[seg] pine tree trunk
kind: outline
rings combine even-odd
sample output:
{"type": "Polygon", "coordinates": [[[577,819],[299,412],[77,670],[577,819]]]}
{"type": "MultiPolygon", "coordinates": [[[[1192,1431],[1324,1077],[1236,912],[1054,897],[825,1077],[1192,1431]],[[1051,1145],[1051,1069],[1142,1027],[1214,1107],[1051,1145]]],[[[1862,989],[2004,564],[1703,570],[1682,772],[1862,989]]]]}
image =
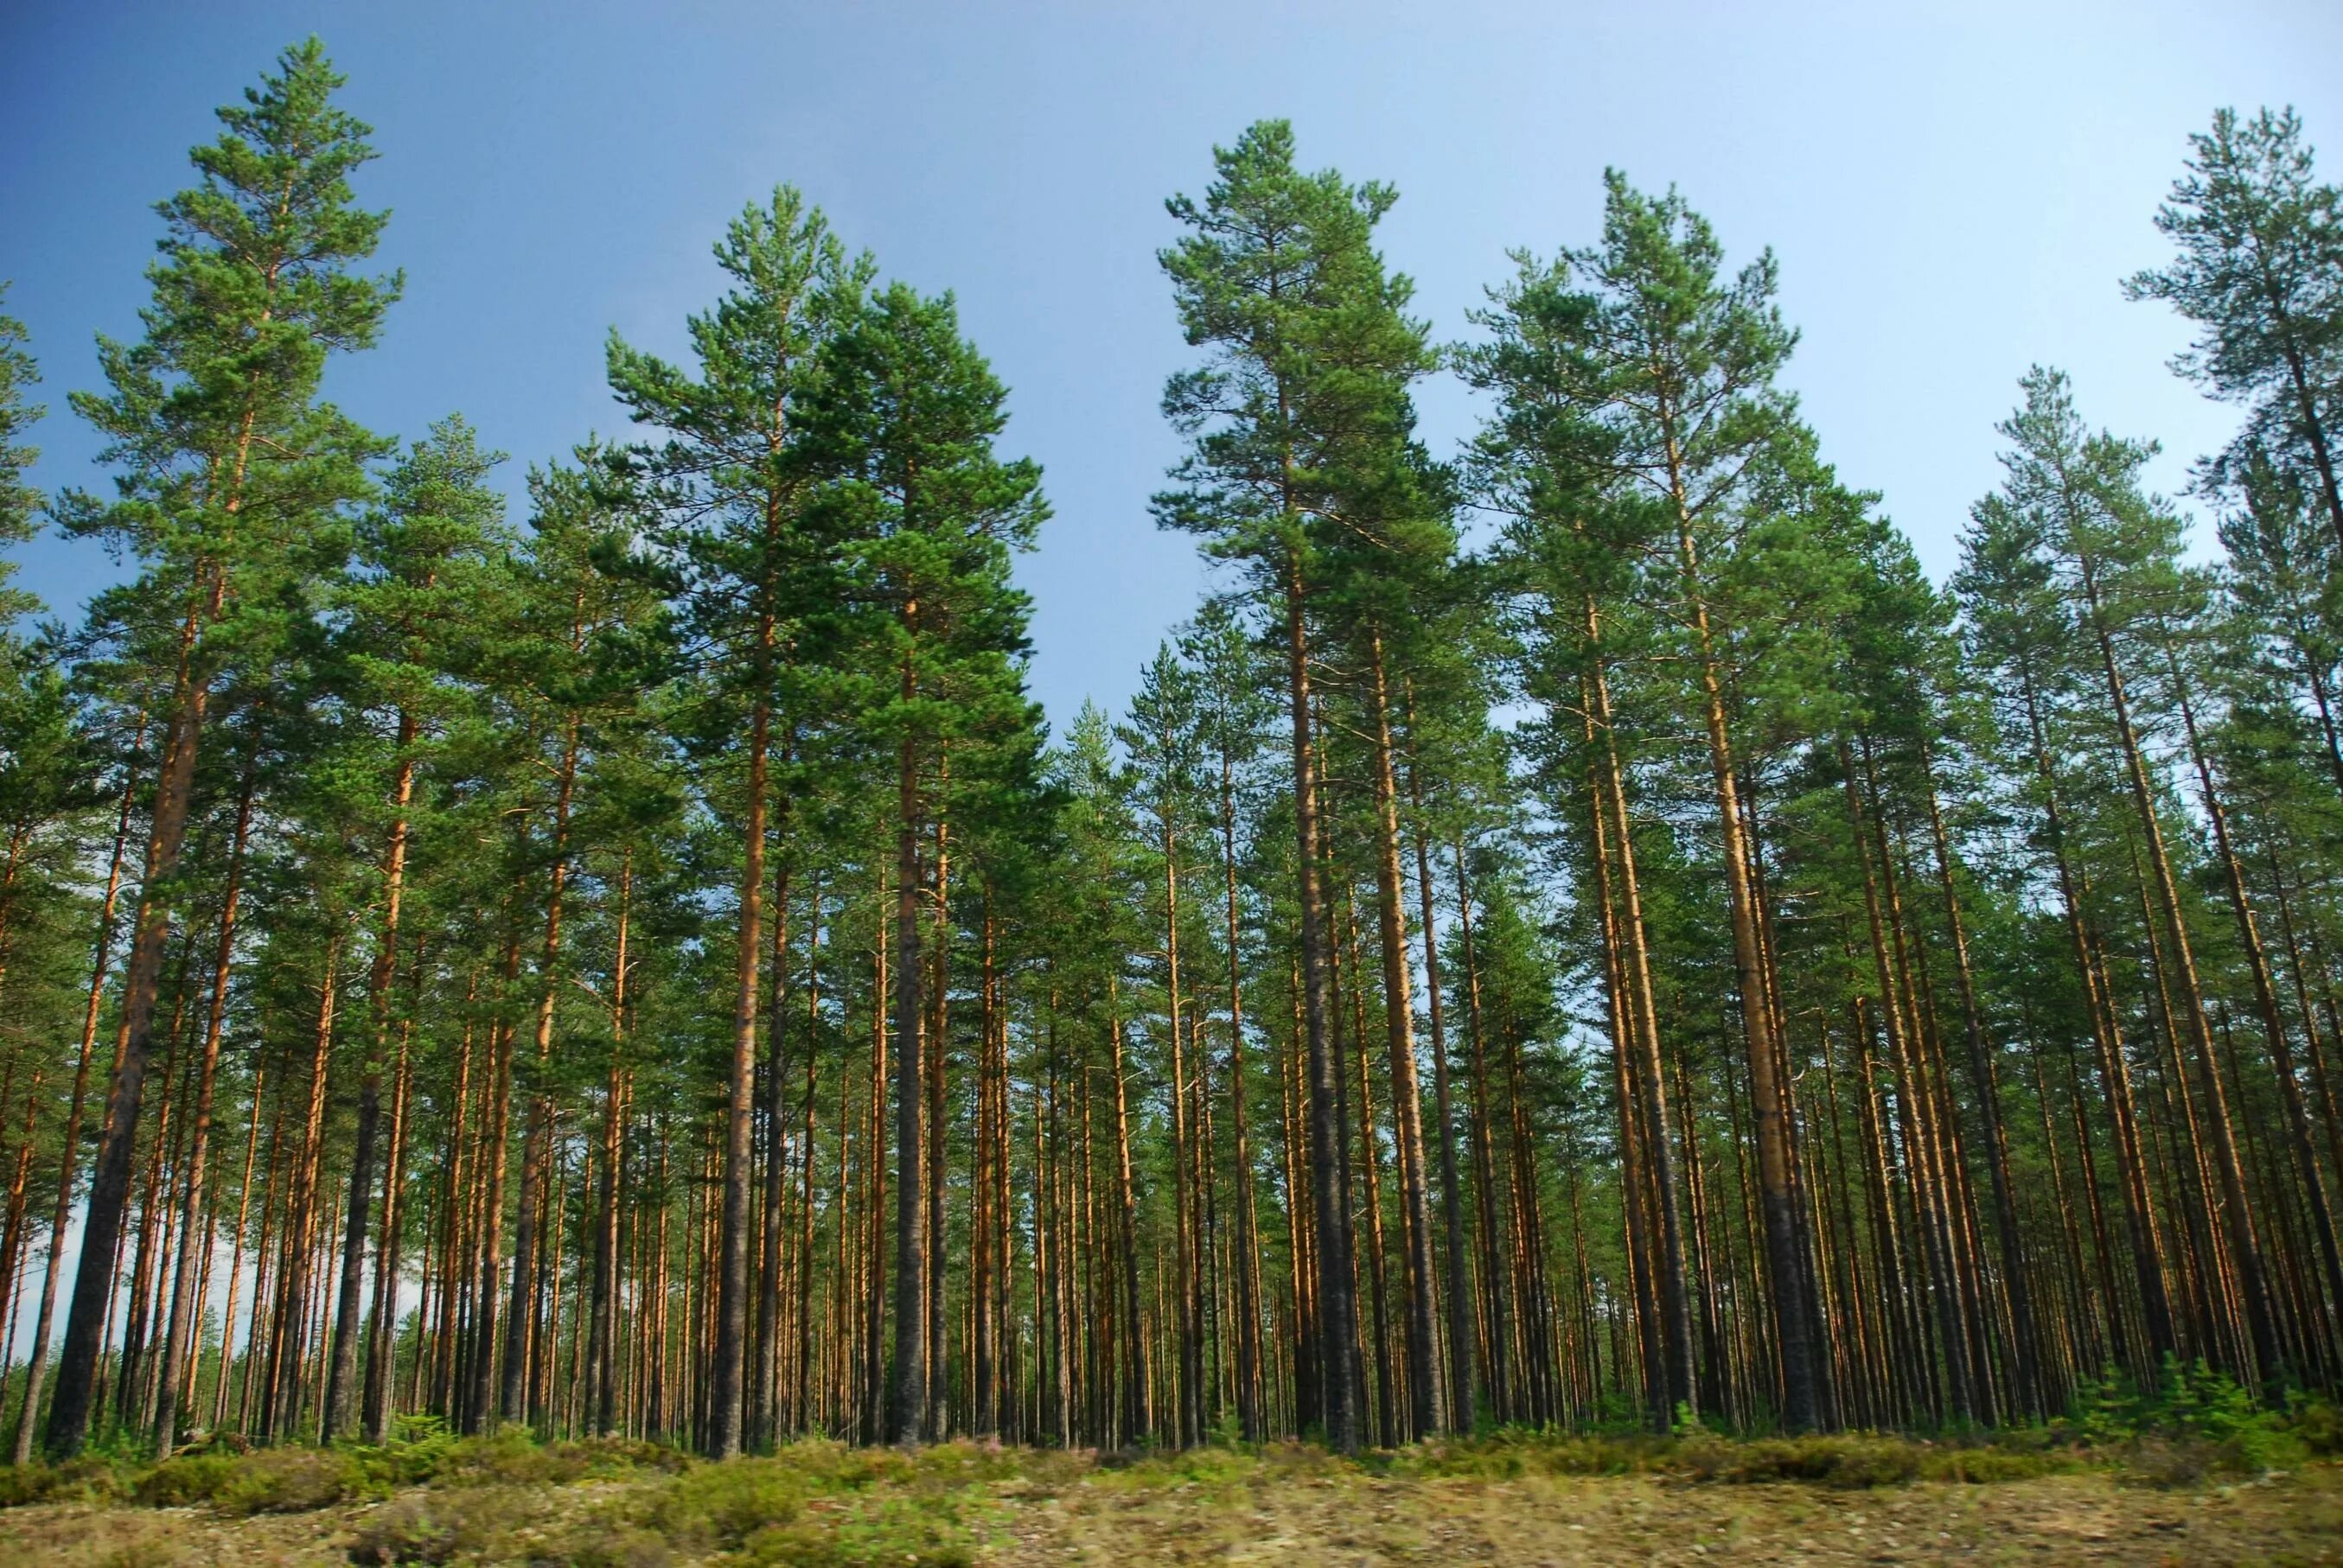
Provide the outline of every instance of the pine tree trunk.
{"type": "Polygon", "coordinates": [[[2252,1213],[2235,1147],[2226,1095],[2216,1070],[2193,951],[2112,640],[2099,601],[2095,560],[2076,538],[2086,608],[2100,654],[2116,730],[2167,932],[2203,1093],[2211,1136],[2210,1156],[2222,1191],[2222,1210],[2259,1379],[2273,1397],[2285,1382],[2286,1370],[2252,1213]]]}
{"type": "Polygon", "coordinates": [[[514,1027],[507,1010],[518,972],[520,939],[517,921],[508,931],[497,1015],[490,1028],[488,1070],[474,1189],[480,1205],[480,1216],[470,1241],[474,1249],[474,1282],[468,1361],[464,1372],[459,1429],[468,1435],[493,1425],[496,1420],[498,1317],[502,1273],[502,1231],[509,1160],[510,1104],[514,1027]]]}
{"type": "Polygon", "coordinates": [[[1234,761],[1224,749],[1221,757],[1221,812],[1230,1041],[1229,1092],[1234,1181],[1236,1392],[1241,1433],[1247,1443],[1262,1442],[1265,1434],[1261,1335],[1261,1282],[1258,1244],[1259,1220],[1247,1102],[1239,891],[1237,868],[1234,761]]]}
{"type": "Polygon", "coordinates": [[[2120,1032],[2103,985],[2066,847],[2066,838],[2034,682],[2029,670],[2022,678],[2036,773],[2043,789],[2045,817],[2058,876],[2062,903],[2098,1056],[2104,1093],[2116,1137],[2118,1177],[2125,1197],[2127,1231],[2147,1337],[2146,1363],[2134,1370],[2151,1376],[2164,1356],[2177,1352],[2177,1343],[2165,1275],[2164,1251],[2147,1183],[2147,1166],[2137,1131],[2137,1111],[2120,1032]]]}
{"type": "Polygon", "coordinates": [[[1435,1121],[1439,1146],[1442,1221],[1445,1249],[1446,1286],[1444,1298],[1448,1358],[1447,1405],[1448,1431],[1459,1434],[1471,1433],[1477,1425],[1474,1366],[1475,1332],[1466,1252],[1466,1231],[1457,1160],[1430,847],[1419,762],[1413,750],[1414,719],[1411,693],[1407,715],[1411,742],[1409,781],[1414,819],[1414,844],[1428,1016],[1434,1075],[1435,1121]]]}
{"type": "MultiPolygon", "coordinates": [[[[32,1460],[34,1432],[49,1352],[52,1323],[64,1247],[73,1208],[75,1171],[90,1069],[111,955],[116,916],[136,795],[135,767],[125,780],[100,915],[98,937],[86,998],[75,1077],[60,1145],[57,1195],[51,1221],[44,1279],[22,1403],[13,1442],[13,1463],[21,1468],[32,1460]]],[[[134,734],[129,752],[134,759],[139,751],[147,728],[142,713],[134,734]]]]}
{"type": "Polygon", "coordinates": [[[2286,1116],[2291,1145],[2321,1261],[2328,1299],[2343,1307],[2343,1271],[2332,1213],[2294,1064],[2286,1025],[2240,865],[2231,840],[2228,819],[2200,739],[2188,691],[2176,654],[2167,646],[2167,661],[2202,794],[2202,802],[2213,829],[2215,849],[2222,862],[2225,880],[2286,1116]]]}
{"type": "MultiPolygon", "coordinates": [[[[820,963],[822,908],[821,883],[817,879],[808,921],[807,988],[807,1035],[803,1113],[799,1170],[799,1267],[798,1274],[796,1375],[790,1399],[791,1422],[788,1430],[802,1432],[811,1425],[813,1352],[811,1312],[814,1244],[815,1128],[820,998],[820,963]]],[[[841,1066],[840,1115],[840,1171],[841,1184],[844,1171],[845,1075],[841,1066]]]]}
{"type": "Polygon", "coordinates": [[[779,1437],[779,1377],[782,1295],[786,1247],[782,1245],[787,1169],[787,1083],[784,1017],[789,957],[789,867],[785,864],[776,870],[769,976],[766,980],[767,1040],[765,1082],[762,1216],[757,1228],[763,1240],[758,1271],[755,1332],[752,1339],[754,1372],[748,1387],[749,1407],[743,1424],[748,1441],[760,1448],[769,1446],[779,1437]]]}
{"type": "MultiPolygon", "coordinates": [[[[921,995],[921,969],[919,754],[908,736],[899,747],[893,976],[897,1066],[896,1096],[896,1255],[894,1354],[889,1437],[895,1443],[916,1444],[925,1436],[929,1401],[926,1191],[923,1112],[926,1020],[921,995]]],[[[914,674],[907,660],[902,670],[902,698],[908,704],[916,694],[914,674]]]]}
{"type": "MultiPolygon", "coordinates": [[[[1611,703],[1606,663],[1597,657],[1590,673],[1592,726],[1601,748],[1597,760],[1603,773],[1595,792],[1598,809],[1607,806],[1621,900],[1621,930],[1624,940],[1628,1031],[1636,1060],[1634,1080],[1639,1093],[1658,1220],[1656,1287],[1663,1324],[1669,1412],[1681,1408],[1696,1414],[1701,1402],[1692,1374],[1692,1332],[1684,1278],[1682,1204],[1669,1147],[1671,1130],[1661,1062],[1660,1038],[1639,875],[1611,703]]],[[[1591,596],[1584,605],[1590,644],[1599,639],[1600,623],[1591,596]]]]}
{"type": "Polygon", "coordinates": [[[1202,1439],[1202,1345],[1198,1332],[1193,1259],[1194,1198],[1189,1161],[1188,1067],[1183,1028],[1178,939],[1179,916],[1178,837],[1169,799],[1159,799],[1159,839],[1164,863],[1167,1035],[1172,1055],[1171,1097],[1176,1269],[1178,1393],[1173,1435],[1174,1446],[1186,1447],[1202,1439]]]}
{"type": "MultiPolygon", "coordinates": [[[[1810,1321],[1791,1167],[1791,1130],[1760,947],[1744,824],[1719,666],[1712,644],[1705,598],[1701,588],[1689,514],[1684,511],[1679,544],[1683,578],[1698,654],[1698,675],[1721,832],[1735,960],[1747,1050],[1767,1268],[1784,1387],[1783,1422],[1793,1430],[1810,1429],[1817,1420],[1817,1392],[1808,1327],[1810,1321]]],[[[1680,512],[1684,504],[1680,483],[1675,490],[1680,512]]]]}
{"type": "Polygon", "coordinates": [[[975,1158],[972,1162],[974,1216],[970,1242],[970,1270],[972,1434],[980,1440],[998,1438],[1001,1423],[997,1382],[994,1273],[1000,1264],[994,1254],[995,1192],[991,1177],[995,1151],[992,1042],[996,1021],[996,932],[989,882],[985,890],[980,926],[980,1038],[975,1158]]]}
{"type": "Polygon", "coordinates": [[[1472,902],[1462,835],[1453,843],[1460,935],[1463,967],[1472,1101],[1470,1126],[1482,1252],[1481,1281],[1487,1302],[1488,1330],[1485,1364],[1494,1419],[1502,1424],[1518,1420],[1521,1414],[1512,1395],[1512,1331],[1507,1273],[1501,1253],[1496,1181],[1490,1124],[1493,1111],[1472,916],[1472,902]]]}
{"type": "Polygon", "coordinates": [[[156,782],[139,900],[120,1003],[120,1037],[83,1225],[83,1241],[45,1435],[45,1447],[59,1460],[77,1453],[86,1435],[111,1308],[112,1270],[126,1211],[145,1080],[172,912],[163,900],[184,843],[199,746],[210,694],[207,678],[197,668],[198,636],[219,615],[227,588],[225,568],[214,562],[199,568],[181,629],[166,741],[156,782]]]}
{"type": "MultiPolygon", "coordinates": [[[[406,1219],[407,1157],[414,1068],[410,1054],[412,1021],[403,1025],[394,1080],[394,1092],[386,1169],[382,1225],[377,1249],[369,1354],[360,1421],[368,1443],[387,1442],[394,1402],[393,1382],[398,1336],[398,1302],[406,1219]]],[[[420,1357],[423,1318],[418,1310],[417,1351],[420,1357]]],[[[419,962],[410,991],[419,987],[419,962]]]]}
{"type": "Polygon", "coordinates": [[[2013,1327],[2013,1350],[2019,1413],[2037,1420],[2047,1412],[2041,1376],[2029,1268],[2018,1223],[2001,1111],[1998,1080],[1985,1038],[1961,908],[1955,885],[1949,842],[1935,785],[1933,769],[1924,740],[1922,762],[1926,773],[1929,816],[1939,880],[1953,948],[1971,1077],[1985,1136],[2001,1260],[2013,1327]]]}
{"type": "Polygon", "coordinates": [[[1388,684],[1381,629],[1371,628],[1369,637],[1377,843],[1376,870],[1393,1131],[1399,1155],[1408,1292],[1405,1325],[1411,1439],[1428,1438],[1443,1425],[1433,1312],[1437,1285],[1432,1260],[1432,1233],[1420,1084],[1415,1056],[1413,1006],[1388,684]]]}
{"type": "Polygon", "coordinates": [[[191,1356],[200,1352],[190,1343],[199,1337],[200,1324],[193,1319],[195,1285],[208,1271],[209,1254],[196,1246],[196,1220],[204,1206],[213,1103],[233,956],[244,860],[256,783],[256,770],[247,765],[242,785],[224,887],[206,1024],[200,1065],[174,1286],[152,1432],[158,1458],[167,1458],[176,1443],[179,1384],[191,1356]]]}
{"type": "Polygon", "coordinates": [[[322,971],[301,1143],[294,1162],[281,1230],[277,1305],[260,1416],[261,1430],[275,1442],[289,1441],[296,1435],[302,1418],[304,1362],[309,1340],[307,1332],[317,1238],[321,1220],[323,1143],[332,1040],[336,1022],[340,949],[337,936],[327,941],[322,971]]]}
{"type": "Polygon", "coordinates": [[[1115,1088],[1117,1239],[1121,1271],[1122,1322],[1120,1326],[1123,1352],[1121,1447],[1136,1446],[1152,1433],[1153,1425],[1141,1317],[1135,1190],[1131,1148],[1127,1072],[1124,1059],[1124,1028],[1116,978],[1109,976],[1110,1067],[1115,1088]]]}
{"type": "Polygon", "coordinates": [[[1944,1142],[1936,1125],[1937,1104],[1922,1072],[1921,1053],[1913,1035],[1917,1024],[1900,936],[1891,950],[1882,904],[1879,868],[1888,864],[1885,827],[1876,820],[1876,798],[1866,806],[1850,749],[1842,740],[1841,750],[1850,824],[1862,849],[1865,903],[1875,967],[1881,1014],[1899,1088],[1898,1103],[1905,1122],[1906,1151],[1914,1163],[1912,1181],[1932,1283],[1951,1420],[1964,1425],[1978,1417],[1969,1368],[1964,1283],[1956,1261],[1944,1142]]]}
{"type": "Polygon", "coordinates": [[[1312,726],[1309,642],[1301,563],[1289,552],[1285,563],[1287,680],[1291,709],[1296,830],[1300,950],[1307,1052],[1311,1180],[1317,1251],[1318,1333],[1322,1389],[1320,1410],[1327,1442],[1340,1452],[1355,1452],[1362,1434],[1353,1389],[1359,1372],[1350,1214],[1339,1197],[1344,1158],[1335,1109],[1339,1073],[1330,1040],[1331,999],[1323,900],[1320,881],[1320,828],[1312,726]]]}
{"type": "MultiPolygon", "coordinates": [[[[925,1379],[928,1394],[926,1433],[932,1442],[946,1439],[950,1432],[948,1282],[950,1230],[946,1201],[949,1068],[950,843],[949,826],[940,817],[933,825],[935,874],[930,916],[933,926],[932,939],[922,956],[928,970],[923,984],[925,1041],[922,1060],[926,1111],[924,1165],[926,1327],[928,1337],[925,1379]]],[[[949,789],[949,757],[940,746],[938,759],[938,798],[942,799],[949,789]]]]}
{"type": "Polygon", "coordinates": [[[633,883],[633,853],[630,846],[622,852],[618,880],[609,1002],[612,1054],[606,1082],[598,1186],[594,1194],[594,1242],[583,1401],[586,1428],[597,1436],[612,1433],[618,1422],[618,1366],[616,1356],[619,1255],[619,1217],[625,1151],[627,1070],[626,1060],[629,930],[633,883]]]}
{"type": "Polygon", "coordinates": [[[352,1386],[356,1380],[363,1261],[373,1179],[374,1147],[378,1127],[382,1070],[388,1051],[391,1004],[408,845],[408,820],[417,766],[412,751],[418,727],[415,716],[402,709],[395,745],[397,760],[391,794],[392,819],[384,860],[383,905],[367,984],[371,1038],[359,1090],[337,1303],[322,1415],[322,1430],[329,1440],[343,1435],[350,1421],[352,1386]]]}

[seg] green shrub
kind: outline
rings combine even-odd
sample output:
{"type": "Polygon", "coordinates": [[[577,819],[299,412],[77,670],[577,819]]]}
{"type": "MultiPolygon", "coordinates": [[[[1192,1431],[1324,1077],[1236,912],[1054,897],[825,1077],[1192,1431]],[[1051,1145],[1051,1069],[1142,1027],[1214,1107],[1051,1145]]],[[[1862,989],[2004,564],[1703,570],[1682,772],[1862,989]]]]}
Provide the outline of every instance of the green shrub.
{"type": "Polygon", "coordinates": [[[233,1514],[310,1512],[334,1505],[354,1493],[356,1477],[342,1454],[332,1451],[290,1446],[259,1451],[233,1462],[233,1466],[218,1483],[208,1500],[217,1511],[233,1514]]]}
{"type": "Polygon", "coordinates": [[[1391,1468],[1403,1473],[1504,1480],[1524,1474],[1587,1475],[1638,1473],[1671,1467],[1688,1444],[1697,1451],[1704,1444],[1731,1445],[1715,1434],[1694,1427],[1682,1438],[1628,1432],[1580,1434],[1518,1427],[1500,1429],[1472,1440],[1423,1444],[1391,1456],[1391,1468]]]}
{"type": "Polygon", "coordinates": [[[136,1500],[153,1507],[184,1506],[212,1502],[236,1477],[246,1462],[235,1453],[216,1451],[190,1452],[158,1463],[138,1479],[132,1490],[136,1500]]]}
{"type": "Polygon", "coordinates": [[[663,1537],[638,1528],[623,1525],[612,1527],[575,1528],[552,1543],[554,1551],[536,1554],[540,1562],[548,1559],[580,1568],[667,1568],[677,1560],[670,1545],[663,1537]]]}
{"type": "MultiPolygon", "coordinates": [[[[426,1490],[397,1499],[371,1513],[357,1526],[347,1555],[352,1563],[369,1564],[415,1563],[441,1564],[471,1558],[498,1558],[512,1555],[513,1537],[533,1516],[535,1501],[527,1486],[482,1486],[454,1492],[426,1490]]],[[[573,1554],[564,1553],[558,1560],[573,1561],[573,1554]]]]}
{"type": "Polygon", "coordinates": [[[982,1547],[981,1526],[990,1508],[984,1499],[969,1490],[913,1496],[891,1491],[850,1497],[791,1521],[762,1527],[746,1539],[738,1553],[739,1562],[794,1568],[876,1568],[881,1564],[915,1568],[972,1568],[982,1547]]]}
{"type": "Polygon", "coordinates": [[[0,1508],[49,1502],[104,1502],[120,1494],[123,1481],[119,1468],[107,1457],[85,1454],[55,1466],[38,1461],[21,1466],[0,1467],[0,1508]]]}
{"type": "Polygon", "coordinates": [[[2077,1468],[2073,1454],[2034,1448],[2004,1446],[1997,1443],[1973,1447],[1953,1447],[1925,1456],[1920,1473],[1926,1479],[1975,1484],[1988,1484],[2066,1473],[2077,1468]]]}
{"type": "Polygon", "coordinates": [[[654,1493],[649,1500],[640,1523],[674,1543],[723,1550],[738,1549],[761,1530],[790,1524],[799,1517],[817,1478],[771,1459],[758,1458],[696,1467],[654,1493]]]}
{"type": "Polygon", "coordinates": [[[2190,1486],[2210,1473],[2255,1474],[2298,1461],[2313,1451],[2312,1440],[2326,1441],[2332,1430],[2333,1417],[2264,1408],[2239,1384],[2199,1361],[2186,1366],[2168,1354],[2156,1387],[2144,1390],[2112,1373],[2086,1386],[2077,1401],[2076,1425],[2089,1443],[2120,1454],[2132,1476],[2156,1485],[2190,1486]]]}
{"type": "Polygon", "coordinates": [[[2343,1412],[2329,1400],[2316,1396],[2299,1396],[2289,1412],[2288,1427],[2308,1453],[2319,1457],[2332,1457],[2343,1452],[2343,1412]]]}
{"type": "Polygon", "coordinates": [[[1859,1489],[1907,1483],[1920,1476],[1922,1448],[1907,1439],[1851,1433],[1764,1439],[1744,1444],[1724,1476],[1733,1482],[1801,1481],[1838,1488],[1859,1489]]]}

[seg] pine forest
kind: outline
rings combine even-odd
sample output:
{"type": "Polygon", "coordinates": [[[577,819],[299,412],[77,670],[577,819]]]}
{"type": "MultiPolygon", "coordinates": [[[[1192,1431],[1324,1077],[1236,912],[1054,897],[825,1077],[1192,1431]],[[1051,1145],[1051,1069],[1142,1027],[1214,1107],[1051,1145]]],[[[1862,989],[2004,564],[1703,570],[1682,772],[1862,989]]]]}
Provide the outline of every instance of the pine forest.
{"type": "Polygon", "coordinates": [[[1144,668],[1127,709],[1043,723],[1016,562],[1062,527],[952,297],[911,288],[788,184],[706,224],[724,280],[672,357],[608,337],[609,430],[528,463],[453,410],[421,432],[364,429],[322,394],[331,366],[396,344],[405,276],[378,265],[371,135],[315,39],[236,92],[156,216],[137,333],[99,343],[104,384],[49,413],[98,433],[106,483],[39,494],[28,483],[42,345],[0,318],[0,534],[100,541],[122,569],[69,618],[9,587],[0,616],[0,1311],[9,1326],[0,1434],[19,1467],[82,1452],[386,1442],[406,1431],[628,1438],[719,1460],[803,1440],[1136,1452],[1302,1441],[1345,1454],[1503,1431],[1938,1434],[2042,1428],[2125,1388],[2213,1385],[2265,1412],[2304,1409],[2343,1386],[2343,208],[2292,110],[2218,111],[2176,149],[2158,266],[2108,284],[2192,336],[2173,371],[2238,412],[2237,438],[2156,494],[2148,433],[2107,430],[2057,367],[2027,370],[1998,426],[1944,437],[1999,453],[1946,581],[1929,578],[1876,496],[1845,484],[1784,378],[1797,341],[1763,236],[1718,234],[1674,187],[1606,176],[1598,231],[1523,235],[1454,342],[1437,337],[1377,230],[1401,192],[1312,164],[1306,130],[1266,119],[1192,156],[1148,302],[1185,337],[1160,408],[1180,447],[1151,510],[1212,563],[1211,590],[1144,668]],[[1470,390],[1479,428],[1453,451],[1418,435],[1417,398],[1443,380],[1470,390]]]}

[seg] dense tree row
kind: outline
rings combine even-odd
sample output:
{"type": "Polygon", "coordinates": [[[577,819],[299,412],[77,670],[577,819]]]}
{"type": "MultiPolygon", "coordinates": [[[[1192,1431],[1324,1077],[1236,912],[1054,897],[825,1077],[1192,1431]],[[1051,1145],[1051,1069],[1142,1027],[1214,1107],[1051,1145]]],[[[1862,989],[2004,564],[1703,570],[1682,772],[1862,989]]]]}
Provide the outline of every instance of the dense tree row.
{"type": "Polygon", "coordinates": [[[363,429],[319,395],[328,364],[375,346],[404,280],[367,270],[385,225],[352,188],[373,152],[315,43],[287,50],[167,202],[139,339],[100,342],[104,387],[71,403],[105,437],[111,495],[28,489],[31,357],[0,321],[0,534],[102,539],[128,569],[68,628],[0,583],[0,1169],[7,1421],[18,1462],[116,1431],[165,1448],[215,1428],[277,1440],[387,1433],[403,1417],[647,1435],[726,1455],[809,1431],[871,1442],[971,1434],[1100,1447],[1314,1432],[1343,1449],[1506,1422],[1916,1427],[2038,1420],[2114,1379],[2199,1359],[2273,1399],[2343,1381],[2343,1132],[2342,580],[2343,218],[2291,116],[2217,116],[2158,220],[2177,256],[2126,286],[2198,327],[2180,369],[2247,411],[2237,442],[2196,470],[2219,560],[2142,478],[2154,447],[2092,429],[2058,372],[2029,373],[1948,587],[1932,585],[1874,498],[1840,482],[1780,378],[1793,347],[1769,254],[1736,271],[1693,210],[1611,176],[1595,244],[1515,259],[1460,348],[1443,348],[1374,246],[1393,190],[1302,170],[1279,122],[1224,148],[1161,260],[1192,357],[1162,401],[1186,447],[1154,509],[1219,563],[1219,590],[1157,654],[1121,719],[1088,709],[1053,741],[1024,691],[1027,606],[1010,572],[1047,517],[1036,467],[1001,453],[1006,394],[941,298],[888,281],[789,187],[746,209],[716,248],[727,282],[674,364],[612,337],[608,376],[633,428],[528,472],[525,518],[508,518],[502,457],[458,415],[401,444],[363,429]],[[1413,389],[1443,373],[1483,394],[1479,436],[1445,459],[1416,436],[1413,389]]]}

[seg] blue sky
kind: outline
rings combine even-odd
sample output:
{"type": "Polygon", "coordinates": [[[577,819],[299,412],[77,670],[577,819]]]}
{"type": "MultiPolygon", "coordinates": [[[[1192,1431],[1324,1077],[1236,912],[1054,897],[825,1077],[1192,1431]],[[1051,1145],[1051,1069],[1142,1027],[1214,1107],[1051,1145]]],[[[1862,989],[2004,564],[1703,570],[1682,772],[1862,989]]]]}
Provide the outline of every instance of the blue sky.
{"type": "MultiPolygon", "coordinates": [[[[799,185],[890,275],[959,296],[965,326],[1013,389],[1009,447],[1041,460],[1057,516],[1020,576],[1037,599],[1035,689],[1061,726],[1086,696],[1119,705],[1161,633],[1191,611],[1205,578],[1189,540],[1155,532],[1145,506],[1175,447],[1157,412],[1163,376],[1186,361],[1153,255],[1172,236],[1162,198],[1206,183],[1210,148],[1262,116],[1293,119],[1304,162],[1394,182],[1403,196],[1382,237],[1442,337],[1456,338],[1512,246],[1584,245],[1594,236],[1606,164],[1649,186],[1678,185],[1740,259],[1770,244],[1781,259],[1785,311],[1805,334],[1790,378],[1845,477],[1877,491],[1941,578],[1969,502],[1996,481],[1994,424],[2031,362],[2068,368],[2087,418],[2167,445],[2157,479],[2171,488],[2234,422],[2164,368],[2187,334],[2161,307],[2122,302],[2117,278],[2164,256],[2151,214],[2215,106],[2295,103],[2343,178],[2343,7],[2305,0],[1915,5],[1273,4],[896,5],[737,4],[62,5],[17,0],[0,9],[0,272],[45,367],[42,484],[102,483],[64,395],[95,381],[92,332],[135,334],[156,199],[190,181],[184,153],[286,42],[317,30],[350,81],[344,102],[378,132],[361,198],[395,210],[381,260],[408,276],[382,347],[337,368],[330,392],[370,427],[407,437],[458,408],[523,467],[623,424],[600,376],[605,331],[669,353],[719,286],[708,249],[728,218],[781,180],[799,185]]],[[[68,610],[113,568],[92,548],[45,539],[26,551],[25,584],[68,610]]],[[[1426,435],[1446,452],[1472,427],[1473,399],[1444,380],[1423,395],[1426,435]]]]}

